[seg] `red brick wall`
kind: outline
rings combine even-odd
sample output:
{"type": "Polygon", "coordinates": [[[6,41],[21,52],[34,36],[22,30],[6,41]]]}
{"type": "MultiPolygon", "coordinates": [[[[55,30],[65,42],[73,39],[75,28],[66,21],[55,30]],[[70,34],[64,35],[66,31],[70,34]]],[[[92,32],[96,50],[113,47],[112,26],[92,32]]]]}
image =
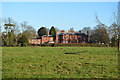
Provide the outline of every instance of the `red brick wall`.
{"type": "Polygon", "coordinates": [[[42,43],[47,43],[45,42],[53,41],[53,37],[44,37],[43,35],[42,39],[42,43]]]}
{"type": "Polygon", "coordinates": [[[60,39],[58,38],[60,35],[56,35],[56,37],[48,37],[42,36],[41,39],[31,39],[30,38],[29,43],[35,44],[46,43],[50,41],[54,41],[54,43],[58,43],[59,40],[61,43],[87,43],[88,41],[88,37],[86,36],[81,36],[71,35],[65,34],[67,35],[61,35],[60,39]]]}
{"type": "Polygon", "coordinates": [[[58,35],[56,35],[55,42],[56,43],[58,43],[58,35]]]}
{"type": "Polygon", "coordinates": [[[29,43],[34,44],[40,44],[41,43],[41,39],[29,39],[29,43]]]}
{"type": "Polygon", "coordinates": [[[62,43],[87,43],[88,41],[88,40],[87,36],[82,36],[70,35],[61,35],[60,39],[57,39],[62,43]]]}

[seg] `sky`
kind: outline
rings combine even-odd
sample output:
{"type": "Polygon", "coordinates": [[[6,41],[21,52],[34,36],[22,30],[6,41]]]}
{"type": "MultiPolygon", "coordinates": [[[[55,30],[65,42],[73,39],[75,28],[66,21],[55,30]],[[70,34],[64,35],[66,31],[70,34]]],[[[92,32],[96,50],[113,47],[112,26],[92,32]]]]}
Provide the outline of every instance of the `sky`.
{"type": "Polygon", "coordinates": [[[92,28],[96,26],[97,24],[95,17],[96,13],[97,14],[100,20],[105,24],[109,26],[111,23],[111,22],[113,15],[113,11],[114,13],[117,9],[117,2],[2,2],[2,16],[3,18],[7,18],[9,17],[13,19],[15,21],[19,23],[22,23],[23,21],[27,21],[28,24],[31,25],[37,30],[41,27],[46,27],[50,29],[51,27],[52,26],[53,26],[61,30],[69,30],[70,28],[74,28],[75,31],[77,31],[83,28],[84,27],[90,27],[92,28]]]}
{"type": "Polygon", "coordinates": [[[116,2],[120,1],[120,0],[0,0],[3,2],[116,2]]]}

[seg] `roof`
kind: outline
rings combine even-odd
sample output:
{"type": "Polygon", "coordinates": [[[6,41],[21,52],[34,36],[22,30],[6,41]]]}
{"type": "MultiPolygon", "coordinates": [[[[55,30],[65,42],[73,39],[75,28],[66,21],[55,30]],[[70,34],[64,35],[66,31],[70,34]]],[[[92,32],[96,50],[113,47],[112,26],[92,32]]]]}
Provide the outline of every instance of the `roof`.
{"type": "Polygon", "coordinates": [[[43,35],[43,37],[53,37],[53,35],[43,35]]]}
{"type": "Polygon", "coordinates": [[[42,39],[38,37],[34,38],[29,38],[32,39],[42,39]]]}
{"type": "Polygon", "coordinates": [[[80,36],[78,35],[83,36],[88,36],[84,33],[75,33],[75,35],[80,36]]]}
{"type": "Polygon", "coordinates": [[[78,35],[83,36],[88,36],[84,33],[61,33],[58,35],[75,35],[80,36],[78,35]]]}
{"type": "Polygon", "coordinates": [[[69,35],[66,33],[59,33],[61,34],[57,34],[60,35],[69,35]]]}
{"type": "MultiPolygon", "coordinates": [[[[59,33],[61,34],[51,35],[43,35],[43,37],[56,37],[56,35],[70,35],[83,36],[89,36],[84,33],[59,33]]],[[[37,37],[35,38],[30,38],[33,39],[41,39],[41,37],[37,37]]]]}

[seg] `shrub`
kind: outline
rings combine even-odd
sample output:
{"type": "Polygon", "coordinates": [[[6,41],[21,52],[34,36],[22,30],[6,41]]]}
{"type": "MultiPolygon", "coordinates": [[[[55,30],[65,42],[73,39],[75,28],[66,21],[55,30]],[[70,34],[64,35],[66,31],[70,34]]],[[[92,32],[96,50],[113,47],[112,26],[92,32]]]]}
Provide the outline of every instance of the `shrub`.
{"type": "Polygon", "coordinates": [[[61,43],[58,43],[54,44],[40,44],[39,46],[52,47],[65,47],[63,46],[68,47],[108,47],[104,44],[98,44],[88,43],[82,44],[78,43],[80,44],[74,43],[69,43],[65,44],[61,43]]]}
{"type": "Polygon", "coordinates": [[[28,41],[27,37],[23,34],[18,40],[18,45],[19,43],[21,47],[22,46],[23,48],[23,46],[27,46],[28,42],[28,41]]]}

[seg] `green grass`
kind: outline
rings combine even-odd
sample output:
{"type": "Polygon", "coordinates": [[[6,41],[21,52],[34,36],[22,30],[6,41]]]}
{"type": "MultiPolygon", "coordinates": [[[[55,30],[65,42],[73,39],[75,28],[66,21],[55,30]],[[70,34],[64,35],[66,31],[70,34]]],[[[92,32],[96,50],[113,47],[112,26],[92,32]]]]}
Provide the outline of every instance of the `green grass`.
{"type": "Polygon", "coordinates": [[[118,78],[118,54],[116,49],[115,48],[95,47],[3,47],[2,50],[2,61],[3,73],[2,77],[5,78],[118,78]],[[63,54],[66,52],[81,52],[78,54],[63,54]]]}

